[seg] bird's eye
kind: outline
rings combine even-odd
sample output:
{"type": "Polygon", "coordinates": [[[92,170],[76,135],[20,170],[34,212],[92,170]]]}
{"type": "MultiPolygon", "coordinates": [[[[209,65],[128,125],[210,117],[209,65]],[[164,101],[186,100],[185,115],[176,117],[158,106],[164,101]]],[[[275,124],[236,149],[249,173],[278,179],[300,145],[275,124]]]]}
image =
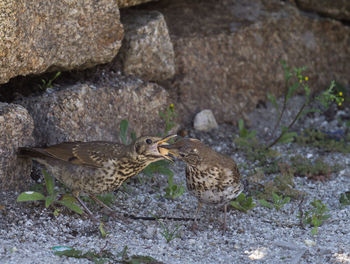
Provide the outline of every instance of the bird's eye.
{"type": "Polygon", "coordinates": [[[148,138],[147,140],[146,138],[146,143],[148,144],[152,144],[152,140],[148,138]]]}

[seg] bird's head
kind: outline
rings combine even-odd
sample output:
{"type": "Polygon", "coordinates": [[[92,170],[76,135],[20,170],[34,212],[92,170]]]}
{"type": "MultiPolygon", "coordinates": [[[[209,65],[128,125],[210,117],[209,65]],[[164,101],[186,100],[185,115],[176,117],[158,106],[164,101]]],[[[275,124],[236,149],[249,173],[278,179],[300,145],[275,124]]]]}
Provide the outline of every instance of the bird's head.
{"type": "Polygon", "coordinates": [[[175,144],[162,145],[161,148],[165,149],[170,153],[167,153],[167,155],[171,154],[172,155],[176,157],[177,157],[185,162],[189,165],[195,166],[200,164],[201,161],[201,157],[200,152],[204,145],[202,144],[200,140],[192,138],[183,138],[174,143],[175,144]]]}
{"type": "Polygon", "coordinates": [[[166,159],[172,161],[172,159],[169,155],[168,151],[162,148],[168,144],[167,141],[172,138],[177,136],[175,135],[171,135],[164,138],[148,136],[141,137],[136,140],[132,147],[133,147],[133,151],[137,158],[140,159],[146,160],[152,162],[163,159],[166,159]]]}

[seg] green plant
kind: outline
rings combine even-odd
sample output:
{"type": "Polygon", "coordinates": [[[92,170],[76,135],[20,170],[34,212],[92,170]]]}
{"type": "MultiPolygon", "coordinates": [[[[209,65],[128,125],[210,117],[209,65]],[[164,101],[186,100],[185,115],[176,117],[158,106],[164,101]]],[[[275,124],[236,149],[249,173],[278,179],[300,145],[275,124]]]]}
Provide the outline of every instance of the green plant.
{"type": "Polygon", "coordinates": [[[340,204],[343,206],[350,205],[350,191],[342,193],[341,194],[339,200],[340,204]]]}
{"type": "Polygon", "coordinates": [[[238,124],[239,136],[234,139],[235,144],[237,149],[243,152],[247,160],[251,161],[251,163],[254,169],[261,167],[265,173],[271,174],[279,172],[278,162],[279,158],[279,153],[271,148],[267,148],[265,144],[260,142],[256,136],[256,130],[250,131],[246,128],[245,128],[243,120],[239,120],[238,124]]]}
{"type": "Polygon", "coordinates": [[[168,226],[167,226],[160,220],[156,218],[159,224],[161,225],[162,229],[161,234],[165,239],[167,243],[169,243],[174,239],[177,237],[179,237],[179,232],[178,234],[179,229],[179,225],[175,225],[175,228],[172,230],[170,230],[168,226]]]}
{"type": "Polygon", "coordinates": [[[343,93],[342,91],[338,92],[335,91],[335,90],[339,84],[337,86],[337,83],[333,80],[331,83],[330,87],[321,94],[320,96],[316,97],[316,101],[317,100],[326,108],[328,108],[330,104],[330,103],[335,102],[339,106],[341,106],[344,101],[343,93]]]}
{"type": "Polygon", "coordinates": [[[260,199],[269,200],[273,199],[273,193],[278,193],[286,197],[292,197],[290,198],[301,199],[306,194],[302,192],[295,189],[294,178],[294,170],[289,164],[283,163],[279,163],[279,174],[274,177],[272,181],[263,181],[262,186],[263,187],[261,191],[256,194],[260,199]]]}
{"type": "Polygon", "coordinates": [[[347,137],[349,137],[349,140],[345,137],[338,140],[330,137],[325,133],[319,130],[310,128],[308,128],[303,130],[303,131],[300,135],[296,137],[296,143],[303,146],[312,146],[317,148],[322,149],[328,152],[333,152],[335,151],[343,153],[350,153],[350,144],[348,141],[350,140],[350,133],[348,133],[347,137]]]}
{"type": "Polygon", "coordinates": [[[308,84],[308,77],[303,75],[303,72],[307,69],[306,67],[294,68],[292,69],[288,67],[285,61],[281,62],[284,72],[284,77],[285,81],[284,88],[284,95],[283,99],[282,108],[280,109],[278,105],[277,100],[274,95],[268,93],[267,97],[271,102],[275,108],[278,116],[277,122],[276,122],[272,131],[272,138],[273,138],[280,124],[286,110],[288,101],[294,96],[297,91],[301,89],[304,93],[305,97],[305,101],[292,121],[288,126],[281,126],[281,131],[280,135],[267,145],[267,148],[270,148],[274,145],[278,143],[287,143],[292,142],[294,138],[297,134],[294,132],[288,132],[294,124],[305,112],[305,107],[309,104],[311,91],[308,84]]]}
{"type": "Polygon", "coordinates": [[[61,72],[57,72],[52,78],[47,81],[48,80],[42,79],[41,82],[42,80],[42,85],[39,85],[40,89],[43,91],[44,91],[49,88],[52,88],[53,87],[52,84],[61,74],[61,72]]]}
{"type": "Polygon", "coordinates": [[[256,136],[256,131],[254,130],[249,132],[244,126],[244,122],[241,118],[238,123],[239,136],[234,139],[237,149],[243,151],[245,155],[248,160],[254,162],[258,162],[257,166],[268,165],[272,159],[278,156],[278,154],[276,151],[266,148],[265,144],[260,143],[256,136]]]}
{"type": "Polygon", "coordinates": [[[246,213],[251,209],[255,207],[256,205],[253,201],[252,197],[249,197],[242,193],[236,198],[236,199],[230,202],[230,205],[236,209],[245,213],[246,213]]]}
{"type": "Polygon", "coordinates": [[[107,194],[102,194],[97,196],[98,199],[108,206],[110,206],[115,202],[116,198],[116,196],[112,193],[105,193],[107,194]]]}
{"type": "MultiPolygon", "coordinates": [[[[320,111],[318,110],[306,108],[312,100],[320,100],[326,107],[332,102],[340,103],[344,101],[342,90],[339,92],[335,92],[335,82],[332,80],[330,87],[318,97],[311,97],[311,90],[308,83],[309,77],[304,75],[306,67],[294,68],[293,69],[288,66],[285,61],[281,62],[284,72],[284,95],[282,103],[280,107],[275,96],[271,94],[267,94],[268,99],[272,104],[276,110],[277,116],[277,120],[272,129],[272,133],[270,141],[266,144],[259,141],[254,130],[250,131],[244,126],[244,121],[239,119],[238,126],[238,134],[239,136],[234,139],[237,149],[243,151],[248,160],[254,162],[253,164],[254,168],[258,167],[262,167],[265,173],[278,173],[278,164],[281,160],[277,152],[272,150],[271,147],[278,143],[289,143],[297,139],[297,141],[301,141],[300,136],[295,132],[290,131],[294,124],[298,120],[304,115],[311,112],[320,111]],[[286,111],[288,102],[296,93],[301,93],[305,96],[304,102],[290,123],[286,126],[282,126],[281,123],[286,111]],[[276,138],[275,135],[279,127],[280,129],[280,133],[276,138]]],[[[344,144],[344,140],[337,141],[333,140],[328,143],[321,139],[317,144],[327,145],[328,149],[337,149],[343,152],[350,152],[350,144],[344,144]]]]}
{"type": "Polygon", "coordinates": [[[269,202],[264,199],[261,199],[259,200],[260,204],[266,207],[271,209],[274,208],[278,211],[286,204],[290,202],[290,197],[287,197],[283,198],[283,195],[278,195],[277,193],[273,192],[272,193],[272,203],[269,202]]]}
{"type": "MultiPolygon", "coordinates": [[[[330,218],[330,215],[326,213],[330,211],[328,209],[326,204],[321,202],[321,200],[314,199],[310,204],[313,208],[305,212],[305,214],[302,219],[303,223],[312,226],[313,228],[311,232],[315,236],[318,232],[318,227],[322,225],[324,221],[330,218]]],[[[300,214],[299,217],[301,217],[300,214]]]]}
{"type": "Polygon", "coordinates": [[[96,264],[111,263],[136,264],[159,263],[157,260],[149,256],[135,255],[129,256],[127,251],[128,249],[126,245],[123,250],[115,255],[109,251],[103,248],[99,250],[101,251],[97,252],[90,250],[84,253],[82,250],[78,250],[70,247],[58,247],[53,247],[52,250],[54,250],[54,255],[60,256],[64,256],[73,258],[86,259],[92,261],[96,264]]]}
{"type": "Polygon", "coordinates": [[[307,69],[306,67],[294,68],[292,69],[288,67],[285,61],[282,61],[282,66],[284,70],[285,85],[284,86],[284,96],[283,100],[282,109],[279,108],[276,98],[272,95],[268,93],[267,97],[275,107],[278,115],[277,121],[272,131],[272,138],[280,124],[283,116],[287,107],[287,103],[292,96],[294,96],[296,92],[301,91],[305,97],[304,102],[295,116],[288,126],[282,126],[280,135],[276,138],[266,147],[269,148],[278,143],[285,143],[292,142],[297,135],[295,132],[289,132],[292,127],[295,123],[298,120],[304,115],[311,112],[317,112],[321,110],[317,109],[306,109],[306,108],[312,100],[318,100],[323,106],[327,108],[332,102],[336,102],[340,106],[344,100],[342,91],[337,94],[333,91],[336,86],[335,81],[332,81],[329,88],[323,92],[320,96],[312,98],[311,95],[311,90],[308,83],[309,78],[302,73],[307,69]]]}
{"type": "Polygon", "coordinates": [[[293,167],[295,177],[296,176],[302,176],[315,180],[319,180],[323,181],[329,178],[331,173],[332,172],[336,172],[340,170],[340,166],[337,164],[332,166],[327,163],[321,158],[316,159],[314,162],[300,155],[297,155],[290,158],[291,163],[291,167],[293,167]]]}
{"type": "Polygon", "coordinates": [[[169,169],[169,167],[170,163],[164,160],[160,160],[151,164],[153,166],[147,166],[143,171],[147,176],[151,177],[156,173],[169,176],[172,176],[173,174],[172,170],[169,169]]]}
{"type": "Polygon", "coordinates": [[[130,138],[128,135],[128,121],[126,120],[122,120],[120,123],[120,130],[119,135],[121,140],[124,145],[127,145],[136,140],[136,135],[134,131],[133,130],[130,134],[130,138]]]}
{"type": "Polygon", "coordinates": [[[182,195],[183,194],[185,189],[184,188],[182,185],[178,186],[179,185],[174,184],[173,179],[173,173],[170,174],[168,178],[168,186],[164,188],[165,192],[166,192],[165,195],[166,198],[174,200],[176,198],[182,195]]]}
{"type": "Polygon", "coordinates": [[[177,116],[176,112],[175,111],[174,106],[172,103],[170,106],[165,109],[165,112],[159,111],[159,116],[164,120],[165,124],[165,126],[163,136],[167,136],[171,129],[176,126],[175,120],[177,116]]]}
{"type": "Polygon", "coordinates": [[[104,227],[104,223],[102,222],[100,222],[99,226],[99,230],[102,238],[106,238],[108,233],[108,232],[105,231],[104,227]]]}
{"type": "Polygon", "coordinates": [[[249,130],[245,128],[244,122],[245,121],[241,119],[238,121],[239,137],[242,138],[247,139],[251,139],[256,137],[256,132],[255,130],[251,131],[249,131],[249,130]]]}
{"type": "Polygon", "coordinates": [[[16,202],[35,201],[41,201],[39,200],[45,201],[45,207],[47,208],[51,206],[55,207],[55,214],[56,216],[59,212],[55,206],[57,204],[62,205],[75,212],[82,215],[83,211],[79,206],[75,204],[76,200],[73,196],[67,194],[63,194],[63,196],[59,198],[59,192],[55,190],[54,185],[54,179],[45,170],[41,170],[44,177],[46,188],[46,195],[43,193],[31,191],[24,192],[19,195],[16,202]]]}

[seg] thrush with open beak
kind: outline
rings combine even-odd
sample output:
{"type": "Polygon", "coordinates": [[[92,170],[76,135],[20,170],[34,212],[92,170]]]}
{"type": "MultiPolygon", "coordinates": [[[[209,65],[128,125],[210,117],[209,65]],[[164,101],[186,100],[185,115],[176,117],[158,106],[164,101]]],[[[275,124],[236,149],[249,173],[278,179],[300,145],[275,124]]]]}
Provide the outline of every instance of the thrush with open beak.
{"type": "Polygon", "coordinates": [[[129,178],[135,176],[151,163],[159,160],[166,159],[171,160],[166,151],[160,145],[166,145],[166,142],[176,135],[172,135],[164,138],[146,136],[138,138],[133,144],[127,146],[118,143],[98,141],[94,142],[67,142],[44,148],[37,148],[25,147],[19,148],[19,156],[31,158],[36,161],[44,165],[53,176],[69,188],[71,189],[74,196],[83,207],[92,220],[97,221],[91,212],[79,197],[80,192],[88,195],[95,201],[109,210],[114,211],[94,196],[113,191],[129,178]]]}
{"type": "Polygon", "coordinates": [[[226,224],[227,204],[239,195],[244,190],[240,180],[240,174],[236,163],[229,157],[221,154],[215,151],[197,139],[189,138],[183,138],[172,144],[163,147],[169,151],[169,152],[183,161],[187,163],[186,172],[186,180],[188,191],[198,199],[198,204],[195,216],[194,228],[197,227],[197,218],[201,208],[202,203],[222,205],[224,206],[224,215],[223,228],[226,229],[226,224]]]}

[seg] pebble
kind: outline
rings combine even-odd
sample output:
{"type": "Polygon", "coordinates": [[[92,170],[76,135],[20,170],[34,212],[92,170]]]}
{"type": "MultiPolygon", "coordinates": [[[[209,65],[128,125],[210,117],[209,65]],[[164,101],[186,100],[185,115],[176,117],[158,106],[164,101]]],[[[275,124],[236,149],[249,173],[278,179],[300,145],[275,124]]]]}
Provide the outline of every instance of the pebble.
{"type": "Polygon", "coordinates": [[[218,127],[218,125],[216,121],[215,117],[213,113],[210,109],[205,109],[198,113],[197,114],[194,119],[194,129],[200,131],[208,131],[219,128],[218,127]]]}

